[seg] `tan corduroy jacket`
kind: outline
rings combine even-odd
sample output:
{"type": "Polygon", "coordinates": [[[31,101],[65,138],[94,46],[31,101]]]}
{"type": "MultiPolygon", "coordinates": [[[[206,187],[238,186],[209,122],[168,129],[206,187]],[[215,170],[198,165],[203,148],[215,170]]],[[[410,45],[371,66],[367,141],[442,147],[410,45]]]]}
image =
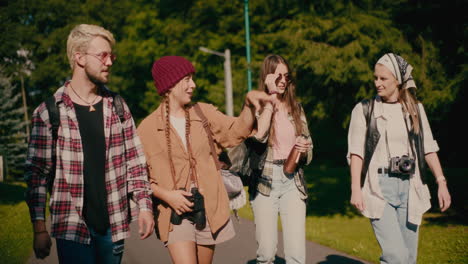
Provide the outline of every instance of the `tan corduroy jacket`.
{"type": "MultiPolygon", "coordinates": [[[[144,119],[138,127],[138,133],[142,143],[148,164],[150,182],[168,190],[178,189],[189,185],[189,155],[174,127],[170,126],[170,135],[172,158],[174,164],[177,184],[175,189],[171,174],[170,163],[168,156],[168,150],[165,133],[164,108],[160,105],[154,112],[144,119]]],[[[191,124],[190,139],[198,177],[200,192],[204,197],[207,220],[211,228],[212,233],[216,233],[229,220],[230,214],[227,195],[222,178],[217,170],[210,151],[209,140],[200,118],[192,107],[189,111],[191,124]]],[[[252,127],[245,124],[239,118],[226,116],[210,104],[198,103],[209,122],[216,143],[217,153],[221,151],[219,145],[223,147],[231,147],[240,143],[251,133],[252,127]]],[[[163,242],[168,241],[168,234],[172,227],[170,223],[171,208],[167,204],[159,202],[155,213],[158,236],[163,242]]]]}

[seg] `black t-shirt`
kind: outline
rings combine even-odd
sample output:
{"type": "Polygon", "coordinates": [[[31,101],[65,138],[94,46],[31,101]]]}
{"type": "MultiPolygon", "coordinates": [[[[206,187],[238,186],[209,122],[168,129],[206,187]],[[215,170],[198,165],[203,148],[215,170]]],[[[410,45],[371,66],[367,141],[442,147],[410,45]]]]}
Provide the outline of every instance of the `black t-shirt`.
{"type": "Polygon", "coordinates": [[[75,110],[79,126],[83,149],[84,157],[84,166],[83,170],[84,182],[84,203],[83,214],[86,224],[98,233],[105,234],[110,225],[107,204],[107,196],[105,180],[106,148],[104,129],[103,104],[102,100],[93,106],[96,110],[92,112],[89,111],[90,107],[79,105],[74,103],[75,110]]]}

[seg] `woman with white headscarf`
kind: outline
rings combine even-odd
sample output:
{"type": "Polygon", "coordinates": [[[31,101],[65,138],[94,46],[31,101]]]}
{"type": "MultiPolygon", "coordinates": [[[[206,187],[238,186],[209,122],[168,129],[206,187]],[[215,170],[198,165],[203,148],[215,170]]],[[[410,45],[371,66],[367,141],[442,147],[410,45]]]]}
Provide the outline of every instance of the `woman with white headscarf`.
{"type": "Polygon", "coordinates": [[[441,211],[448,209],[451,202],[445,178],[437,154],[439,148],[433,136],[423,105],[415,99],[416,86],[411,74],[412,66],[400,56],[389,52],[378,60],[374,69],[374,80],[377,96],[371,100],[364,100],[356,105],[352,112],[348,136],[348,149],[347,158],[350,165],[352,194],[351,202],[362,214],[370,219],[376,237],[382,249],[381,263],[416,263],[419,226],[422,220],[422,215],[431,207],[429,190],[426,183],[425,171],[428,164],[438,184],[438,198],[441,211]]]}

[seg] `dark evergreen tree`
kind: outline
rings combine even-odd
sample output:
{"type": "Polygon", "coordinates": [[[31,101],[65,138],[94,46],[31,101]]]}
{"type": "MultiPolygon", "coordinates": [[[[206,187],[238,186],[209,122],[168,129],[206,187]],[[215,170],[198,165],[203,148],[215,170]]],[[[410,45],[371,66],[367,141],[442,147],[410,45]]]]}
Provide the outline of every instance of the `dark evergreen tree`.
{"type": "Polygon", "coordinates": [[[7,176],[12,176],[17,177],[22,175],[22,170],[26,155],[27,142],[26,141],[26,124],[24,121],[24,112],[21,103],[21,92],[15,86],[11,84],[10,79],[4,76],[0,75],[0,154],[4,159],[4,165],[7,169],[7,176]]]}

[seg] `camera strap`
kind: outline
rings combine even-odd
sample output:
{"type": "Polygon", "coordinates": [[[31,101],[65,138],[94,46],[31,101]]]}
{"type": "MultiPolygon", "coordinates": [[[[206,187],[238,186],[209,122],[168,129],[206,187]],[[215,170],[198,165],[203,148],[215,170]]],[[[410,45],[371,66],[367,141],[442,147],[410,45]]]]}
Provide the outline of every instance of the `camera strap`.
{"type": "Polygon", "coordinates": [[[391,158],[389,147],[388,138],[387,133],[388,135],[387,130],[386,128],[385,133],[386,148],[388,160],[392,159],[391,158]]]}
{"type": "Polygon", "coordinates": [[[417,157],[416,156],[413,146],[412,141],[410,135],[410,131],[408,125],[406,116],[404,116],[404,118],[407,134],[408,138],[408,142],[409,146],[407,146],[411,149],[411,154],[410,151],[408,151],[408,155],[411,155],[412,153],[413,158],[417,157]]]}
{"type": "MultiPolygon", "coordinates": [[[[196,161],[194,157],[193,156],[192,148],[191,147],[191,142],[190,129],[186,134],[186,140],[187,148],[189,156],[189,163],[190,167],[189,172],[190,178],[195,185],[195,187],[199,188],[198,181],[198,175],[196,169],[196,161]]],[[[188,110],[187,109],[186,116],[187,114],[186,122],[190,122],[190,115],[188,110]]],[[[190,125],[187,125],[187,127],[190,127],[190,125]]]]}
{"type": "Polygon", "coordinates": [[[219,171],[221,169],[221,165],[219,164],[216,149],[214,145],[214,139],[212,133],[212,132],[209,127],[209,122],[200,107],[199,104],[194,104],[194,108],[197,114],[202,120],[203,126],[205,130],[208,137],[210,148],[211,154],[217,170],[219,171]]]}

